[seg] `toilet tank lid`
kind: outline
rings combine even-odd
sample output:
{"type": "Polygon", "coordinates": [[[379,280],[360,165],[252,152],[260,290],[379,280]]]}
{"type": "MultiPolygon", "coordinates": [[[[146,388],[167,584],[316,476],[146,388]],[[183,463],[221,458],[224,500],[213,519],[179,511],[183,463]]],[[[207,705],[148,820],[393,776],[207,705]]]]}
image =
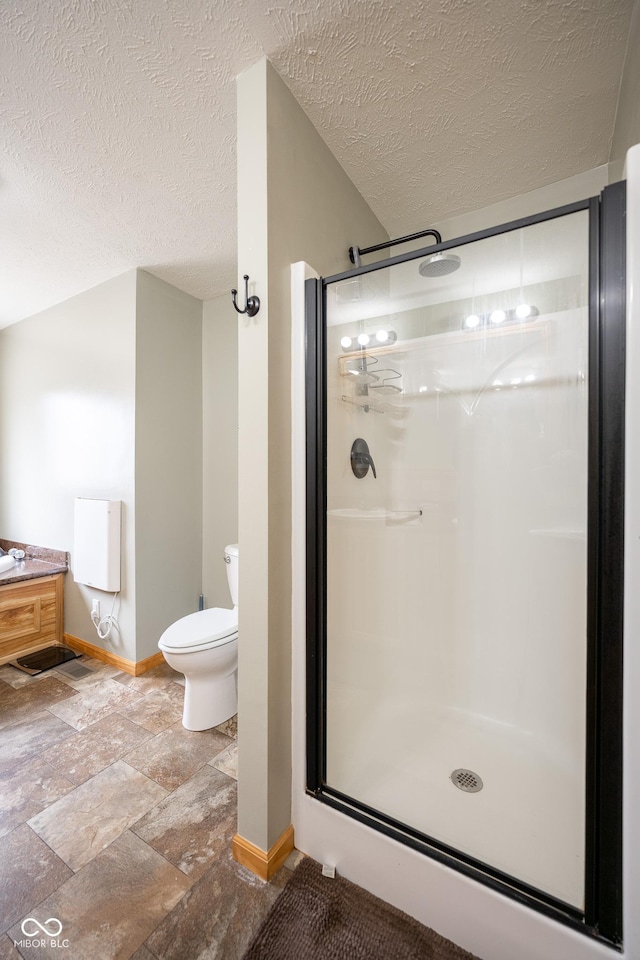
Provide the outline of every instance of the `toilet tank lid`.
{"type": "Polygon", "coordinates": [[[238,544],[227,545],[224,549],[225,553],[235,556],[239,556],[239,549],[238,544]]]}

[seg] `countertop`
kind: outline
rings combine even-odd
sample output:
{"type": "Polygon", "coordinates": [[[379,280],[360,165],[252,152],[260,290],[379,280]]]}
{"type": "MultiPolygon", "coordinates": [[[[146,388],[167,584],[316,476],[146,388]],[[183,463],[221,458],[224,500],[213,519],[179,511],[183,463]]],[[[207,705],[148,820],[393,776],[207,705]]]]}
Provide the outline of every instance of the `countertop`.
{"type": "Polygon", "coordinates": [[[25,559],[17,562],[12,568],[0,574],[0,586],[21,581],[67,572],[69,568],[69,556],[67,552],[25,544],[20,542],[6,540],[0,538],[0,548],[6,553],[13,548],[25,551],[25,559]]]}

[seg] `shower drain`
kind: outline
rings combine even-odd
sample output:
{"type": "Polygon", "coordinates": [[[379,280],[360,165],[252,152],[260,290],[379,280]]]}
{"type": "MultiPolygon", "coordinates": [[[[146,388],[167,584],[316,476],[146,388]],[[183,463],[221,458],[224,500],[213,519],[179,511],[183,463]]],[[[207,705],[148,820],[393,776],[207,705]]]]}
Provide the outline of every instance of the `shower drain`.
{"type": "Polygon", "coordinates": [[[471,770],[463,768],[458,768],[451,773],[450,778],[455,786],[464,792],[473,793],[479,792],[483,787],[483,782],[478,774],[471,770]]]}

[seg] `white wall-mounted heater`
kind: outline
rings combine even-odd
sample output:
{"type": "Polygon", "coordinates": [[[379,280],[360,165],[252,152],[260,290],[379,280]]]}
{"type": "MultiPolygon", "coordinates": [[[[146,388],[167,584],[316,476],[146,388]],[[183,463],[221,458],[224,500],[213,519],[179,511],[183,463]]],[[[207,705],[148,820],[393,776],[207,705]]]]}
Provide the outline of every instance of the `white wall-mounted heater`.
{"type": "Polygon", "coordinates": [[[120,591],[120,546],[121,524],[121,501],[83,498],[76,498],[74,514],[74,549],[72,561],[75,582],[87,585],[103,591],[116,592],[120,591]]]}

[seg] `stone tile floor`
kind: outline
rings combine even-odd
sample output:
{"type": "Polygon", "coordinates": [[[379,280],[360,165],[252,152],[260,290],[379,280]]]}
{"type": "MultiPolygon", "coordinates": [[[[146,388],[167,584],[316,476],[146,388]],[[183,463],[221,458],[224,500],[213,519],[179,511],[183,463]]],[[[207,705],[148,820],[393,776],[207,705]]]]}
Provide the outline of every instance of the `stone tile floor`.
{"type": "Polygon", "coordinates": [[[239,960],[260,923],[290,877],[298,856],[294,854],[269,884],[265,883],[231,859],[231,841],[236,829],[237,724],[235,718],[212,730],[194,734],[182,728],[183,678],[165,664],[137,678],[85,657],[77,661],[92,671],[89,676],[75,680],[54,669],[32,678],[8,665],[0,666],[0,960],[55,958],[83,960],[239,960]]]}

